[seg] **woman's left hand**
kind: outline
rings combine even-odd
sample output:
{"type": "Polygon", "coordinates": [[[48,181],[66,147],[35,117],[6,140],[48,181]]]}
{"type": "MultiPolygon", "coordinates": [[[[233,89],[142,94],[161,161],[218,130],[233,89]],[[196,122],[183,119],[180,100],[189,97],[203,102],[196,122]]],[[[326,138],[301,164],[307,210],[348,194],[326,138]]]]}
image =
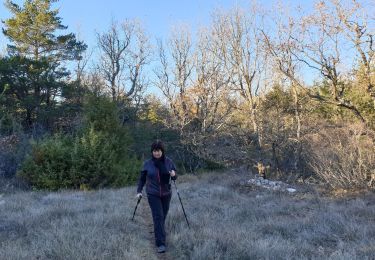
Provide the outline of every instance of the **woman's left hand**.
{"type": "Polygon", "coordinates": [[[174,170],[173,170],[169,171],[169,172],[172,178],[173,177],[176,175],[176,174],[174,170]]]}

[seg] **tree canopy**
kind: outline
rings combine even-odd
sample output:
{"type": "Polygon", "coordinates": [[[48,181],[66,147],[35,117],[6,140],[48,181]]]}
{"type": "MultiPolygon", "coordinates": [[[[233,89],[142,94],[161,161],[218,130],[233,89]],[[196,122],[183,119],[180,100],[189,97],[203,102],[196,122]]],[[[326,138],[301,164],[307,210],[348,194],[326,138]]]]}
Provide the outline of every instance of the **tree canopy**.
{"type": "Polygon", "coordinates": [[[24,2],[23,7],[21,7],[10,0],[6,0],[5,5],[14,16],[4,21],[5,28],[3,30],[4,35],[13,43],[8,45],[9,54],[24,56],[38,61],[41,57],[47,57],[51,61],[74,60],[79,59],[81,53],[88,47],[82,42],[77,40],[73,33],[57,35],[57,31],[67,29],[67,26],[62,25],[61,19],[58,15],[58,9],[52,9],[51,4],[58,1],[54,0],[28,0],[24,2]]]}
{"type": "Polygon", "coordinates": [[[7,84],[9,88],[5,93],[5,101],[7,104],[7,112],[14,115],[23,121],[26,129],[30,129],[43,113],[45,118],[49,117],[48,113],[52,111],[56,106],[57,97],[64,93],[64,89],[68,83],[63,79],[70,74],[67,69],[60,63],[64,61],[79,60],[87,47],[82,41],[78,41],[73,33],[63,34],[59,34],[60,31],[68,28],[62,24],[61,19],[58,15],[58,10],[52,8],[52,3],[58,2],[54,0],[29,0],[25,1],[22,7],[11,1],[7,0],[4,4],[14,16],[4,21],[3,33],[11,42],[7,48],[9,57],[5,57],[0,60],[0,89],[7,84]]]}

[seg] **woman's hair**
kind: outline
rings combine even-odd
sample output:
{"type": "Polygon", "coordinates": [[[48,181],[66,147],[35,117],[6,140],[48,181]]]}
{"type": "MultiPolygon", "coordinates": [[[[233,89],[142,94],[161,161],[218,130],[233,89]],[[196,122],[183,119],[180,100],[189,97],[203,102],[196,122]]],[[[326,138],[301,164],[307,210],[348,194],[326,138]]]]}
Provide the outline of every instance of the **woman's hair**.
{"type": "Polygon", "coordinates": [[[165,151],[164,145],[161,141],[157,140],[158,141],[153,142],[151,146],[151,153],[155,150],[161,150],[164,157],[165,151]]]}

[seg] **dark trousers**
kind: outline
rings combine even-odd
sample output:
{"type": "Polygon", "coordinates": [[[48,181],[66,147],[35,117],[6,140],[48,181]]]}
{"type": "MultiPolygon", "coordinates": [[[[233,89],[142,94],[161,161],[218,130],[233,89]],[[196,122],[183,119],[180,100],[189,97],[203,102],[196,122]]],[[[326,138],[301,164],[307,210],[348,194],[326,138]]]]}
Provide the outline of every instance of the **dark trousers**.
{"type": "Polygon", "coordinates": [[[169,208],[171,197],[171,195],[165,196],[166,197],[161,197],[153,195],[148,195],[148,200],[151,210],[153,219],[154,227],[155,242],[157,247],[161,246],[166,244],[165,221],[169,208]]]}

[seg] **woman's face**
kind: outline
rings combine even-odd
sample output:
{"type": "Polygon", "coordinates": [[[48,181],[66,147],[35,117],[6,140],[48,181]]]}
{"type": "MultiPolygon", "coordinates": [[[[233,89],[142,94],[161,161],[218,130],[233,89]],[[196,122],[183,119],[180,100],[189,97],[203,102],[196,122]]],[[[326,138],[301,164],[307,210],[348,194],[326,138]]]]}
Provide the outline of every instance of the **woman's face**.
{"type": "Polygon", "coordinates": [[[158,159],[162,157],[162,152],[159,148],[158,150],[153,150],[152,153],[154,158],[158,159]]]}

